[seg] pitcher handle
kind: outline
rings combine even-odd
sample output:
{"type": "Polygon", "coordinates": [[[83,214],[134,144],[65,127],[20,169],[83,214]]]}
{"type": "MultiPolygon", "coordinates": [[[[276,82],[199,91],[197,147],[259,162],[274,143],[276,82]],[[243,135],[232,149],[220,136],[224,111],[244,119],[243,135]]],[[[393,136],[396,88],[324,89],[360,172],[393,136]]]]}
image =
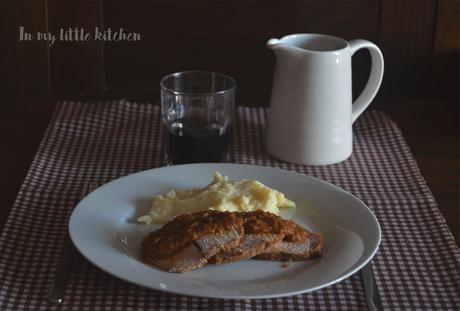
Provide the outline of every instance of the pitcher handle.
{"type": "Polygon", "coordinates": [[[368,106],[374,98],[379,89],[382,81],[384,68],[384,61],[383,56],[379,48],[374,44],[366,40],[358,39],[349,42],[351,50],[351,56],[358,50],[363,48],[367,48],[370,52],[372,63],[370,75],[367,83],[361,94],[359,96],[353,103],[352,108],[352,123],[356,120],[368,106]]]}

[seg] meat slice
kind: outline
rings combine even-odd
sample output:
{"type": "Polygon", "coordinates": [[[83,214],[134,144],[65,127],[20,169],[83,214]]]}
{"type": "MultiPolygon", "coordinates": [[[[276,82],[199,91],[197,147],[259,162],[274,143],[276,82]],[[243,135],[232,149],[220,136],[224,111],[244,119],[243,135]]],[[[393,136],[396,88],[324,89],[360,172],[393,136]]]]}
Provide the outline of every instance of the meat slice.
{"type": "Polygon", "coordinates": [[[239,213],[237,214],[243,219],[244,235],[240,244],[229,249],[222,251],[210,259],[210,263],[218,264],[239,261],[239,260],[252,258],[267,251],[271,246],[280,242],[286,237],[286,234],[293,234],[297,226],[293,221],[285,220],[278,216],[271,213],[260,211],[253,211],[255,212],[239,213]]]}
{"type": "Polygon", "coordinates": [[[220,233],[211,234],[205,235],[197,239],[195,243],[199,248],[201,252],[205,258],[210,258],[215,255],[222,250],[227,249],[240,244],[240,240],[244,237],[243,235],[242,228],[238,228],[237,230],[231,230],[220,233]]]}
{"type": "Polygon", "coordinates": [[[240,260],[249,259],[261,253],[265,252],[268,246],[274,244],[282,239],[282,235],[276,234],[245,234],[239,244],[226,250],[220,252],[211,258],[210,257],[209,263],[218,264],[226,263],[235,262],[240,260]]]}
{"type": "Polygon", "coordinates": [[[291,225],[285,227],[285,235],[282,240],[279,241],[266,248],[266,250],[260,254],[256,256],[256,259],[273,260],[306,260],[315,257],[321,257],[324,246],[324,237],[320,234],[311,232],[291,221],[291,225]]]}
{"type": "Polygon", "coordinates": [[[221,251],[230,248],[239,244],[244,232],[241,218],[231,213],[222,213],[214,211],[207,211],[198,213],[181,215],[158,230],[149,234],[142,239],[141,246],[141,258],[148,264],[153,265],[170,272],[184,272],[199,268],[207,264],[209,258],[221,251]]]}
{"type": "Polygon", "coordinates": [[[143,259],[148,263],[152,264],[160,268],[169,272],[185,272],[200,268],[207,264],[207,260],[202,254],[200,249],[193,243],[186,246],[176,253],[168,257],[160,259],[143,259]]]}

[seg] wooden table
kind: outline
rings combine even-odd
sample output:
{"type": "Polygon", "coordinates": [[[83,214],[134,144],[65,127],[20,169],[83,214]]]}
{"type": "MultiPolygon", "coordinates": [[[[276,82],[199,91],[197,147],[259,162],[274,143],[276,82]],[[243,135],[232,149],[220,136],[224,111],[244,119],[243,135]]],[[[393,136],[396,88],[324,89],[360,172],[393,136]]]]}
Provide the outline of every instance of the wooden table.
{"type": "MultiPolygon", "coordinates": [[[[430,101],[401,101],[388,103],[384,102],[377,103],[373,106],[388,112],[400,128],[420,168],[422,174],[425,178],[459,246],[460,238],[460,185],[459,174],[460,170],[459,137],[459,104],[451,101],[432,100],[430,101]]],[[[3,149],[0,153],[0,212],[0,229],[3,227],[20,186],[25,176],[52,114],[55,102],[51,99],[35,100],[3,100],[0,110],[0,136],[2,141],[3,149]]]]}

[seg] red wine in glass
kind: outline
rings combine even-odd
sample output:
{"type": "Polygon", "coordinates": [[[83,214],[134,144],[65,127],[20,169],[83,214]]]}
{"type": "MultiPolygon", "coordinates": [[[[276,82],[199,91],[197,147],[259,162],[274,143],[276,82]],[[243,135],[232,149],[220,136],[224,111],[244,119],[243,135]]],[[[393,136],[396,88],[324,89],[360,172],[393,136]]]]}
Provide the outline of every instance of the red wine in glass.
{"type": "Polygon", "coordinates": [[[226,158],[229,139],[229,129],[219,124],[213,123],[206,123],[197,119],[178,119],[169,125],[168,140],[168,159],[171,164],[202,163],[208,163],[223,162],[226,158]]]}

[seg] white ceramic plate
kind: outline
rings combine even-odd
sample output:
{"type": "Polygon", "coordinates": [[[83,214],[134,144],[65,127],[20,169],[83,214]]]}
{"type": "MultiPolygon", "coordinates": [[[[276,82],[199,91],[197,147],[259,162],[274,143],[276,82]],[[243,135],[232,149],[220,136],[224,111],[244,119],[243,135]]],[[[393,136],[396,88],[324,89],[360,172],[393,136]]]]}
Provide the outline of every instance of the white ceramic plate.
{"type": "Polygon", "coordinates": [[[77,249],[90,261],[103,270],[126,281],[157,290],[187,295],[218,298],[265,298],[291,295],[313,291],[343,280],[357,271],[369,261],[378,249],[381,235],[378,221],[372,212],[359,200],[349,193],[331,184],[303,174],[267,167],[231,164],[192,164],[158,168],[133,174],[108,183],[90,194],[78,204],[71,216],[69,226],[70,236],[77,249]],[[137,260],[140,240],[146,233],[157,228],[136,223],[136,218],[149,210],[152,196],[174,189],[188,189],[208,185],[215,171],[219,171],[233,180],[244,179],[256,179],[282,192],[297,203],[297,208],[281,216],[294,219],[298,224],[312,231],[321,232],[325,237],[326,245],[322,258],[300,262],[294,262],[284,269],[279,262],[248,260],[231,264],[207,266],[201,269],[181,274],[168,273],[147,265],[137,260]],[[120,243],[120,236],[125,243],[120,243]]]}

